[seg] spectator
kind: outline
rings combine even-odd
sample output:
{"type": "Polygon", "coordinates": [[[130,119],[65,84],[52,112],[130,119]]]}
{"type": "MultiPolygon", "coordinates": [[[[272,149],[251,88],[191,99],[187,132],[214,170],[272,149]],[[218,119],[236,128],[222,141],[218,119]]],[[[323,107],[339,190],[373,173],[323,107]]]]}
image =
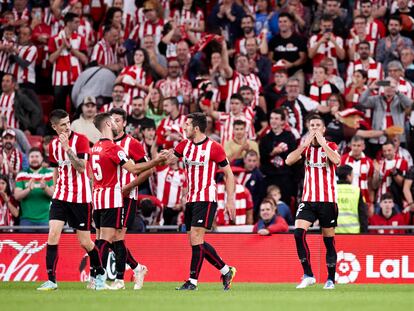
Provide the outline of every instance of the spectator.
{"type": "Polygon", "coordinates": [[[344,48],[344,43],[342,38],[333,34],[333,20],[330,16],[324,15],[321,20],[320,26],[320,30],[319,34],[311,36],[309,40],[308,55],[310,59],[312,59],[313,66],[319,66],[321,62],[324,58],[328,57],[332,59],[334,63],[334,71],[338,72],[338,60],[344,60],[346,55],[344,48]]]}
{"type": "MultiPolygon", "coordinates": [[[[412,101],[408,97],[398,92],[397,91],[397,81],[389,76],[386,80],[391,82],[389,86],[384,87],[384,95],[372,95],[373,91],[379,89],[376,82],[371,83],[368,89],[361,96],[359,100],[360,105],[365,108],[373,109],[372,126],[374,130],[384,130],[394,125],[404,128],[405,116],[405,110],[412,107],[412,101]]],[[[379,145],[385,141],[385,137],[381,136],[379,139],[371,140],[372,145],[377,143],[376,150],[378,150],[379,145]]],[[[406,138],[403,133],[401,140],[404,144],[406,142],[406,138]]]]}
{"type": "Polygon", "coordinates": [[[154,74],[154,80],[158,80],[163,78],[166,77],[167,73],[167,60],[164,55],[158,53],[155,44],[155,38],[150,34],[144,36],[143,43],[143,48],[147,51],[149,58],[149,62],[152,70],[154,74]]]}
{"type": "Polygon", "coordinates": [[[188,111],[191,100],[192,88],[191,84],[187,79],[182,78],[182,74],[179,63],[176,58],[173,58],[168,61],[168,69],[167,78],[160,80],[156,83],[156,87],[160,89],[164,98],[169,97],[177,97],[179,104],[184,106],[184,111],[188,111]]]}
{"type": "Polygon", "coordinates": [[[113,109],[116,108],[120,108],[126,111],[129,116],[132,112],[132,108],[131,104],[130,104],[132,100],[129,95],[130,94],[125,93],[125,88],[123,84],[119,83],[115,83],[113,86],[112,93],[112,102],[105,104],[101,107],[100,112],[108,112],[113,109]]]}
{"type": "Polygon", "coordinates": [[[246,134],[246,122],[242,120],[235,120],[232,125],[233,125],[233,138],[228,141],[224,144],[224,148],[229,160],[232,165],[240,165],[246,153],[253,150],[259,154],[258,144],[254,141],[247,139],[246,134]]]}
{"type": "Polygon", "coordinates": [[[368,222],[367,211],[362,194],[359,187],[352,184],[354,179],[353,174],[353,168],[348,165],[342,165],[337,168],[338,186],[337,184],[338,205],[337,203],[338,211],[338,226],[335,230],[336,233],[363,233],[367,232],[367,226],[368,222]]]}
{"type": "Polygon", "coordinates": [[[384,76],[382,64],[380,62],[376,62],[371,56],[370,58],[369,50],[370,44],[366,41],[362,41],[358,44],[357,49],[358,55],[359,57],[350,62],[347,69],[347,76],[346,85],[348,86],[351,84],[354,72],[358,70],[363,70],[367,72],[368,78],[369,83],[370,83],[376,80],[381,80],[384,76]]]}
{"type": "Polygon", "coordinates": [[[379,162],[374,161],[374,169],[373,184],[374,188],[378,188],[377,199],[379,200],[383,194],[388,193],[392,194],[396,203],[401,207],[402,205],[402,189],[405,176],[408,170],[408,165],[406,160],[398,156],[393,142],[389,140],[382,145],[382,152],[384,159],[379,162]]]}
{"type": "Polygon", "coordinates": [[[338,94],[340,93],[337,87],[328,81],[328,77],[327,68],[320,66],[313,66],[313,82],[308,88],[306,94],[312,99],[320,104],[318,105],[327,106],[327,101],[328,97],[332,94],[338,94]]]}
{"type": "Polygon", "coordinates": [[[346,42],[349,58],[354,61],[360,58],[358,50],[359,44],[362,42],[366,42],[370,45],[368,47],[369,57],[374,57],[375,54],[375,50],[377,39],[373,38],[369,35],[367,25],[367,21],[365,17],[361,15],[354,17],[354,27],[351,29],[350,34],[346,42]]]}
{"type": "Polygon", "coordinates": [[[190,52],[190,48],[188,42],[184,40],[182,40],[177,43],[176,53],[177,55],[177,59],[180,65],[183,76],[185,79],[189,79],[189,67],[191,56],[190,52]]]}
{"type": "Polygon", "coordinates": [[[363,151],[365,150],[365,142],[363,138],[359,136],[353,136],[351,140],[351,151],[341,156],[341,166],[348,166],[352,168],[352,179],[351,184],[354,186],[359,187],[362,196],[364,200],[368,206],[368,214],[370,217],[373,213],[374,193],[372,187],[372,181],[374,170],[374,165],[372,159],[365,155],[363,151]]]}
{"type": "Polygon", "coordinates": [[[203,11],[196,6],[196,1],[192,0],[185,0],[178,3],[177,8],[171,12],[171,15],[174,21],[175,21],[176,27],[184,27],[184,29],[198,40],[201,39],[201,35],[205,30],[205,19],[203,11]]]}
{"type": "Polygon", "coordinates": [[[256,37],[255,28],[255,20],[253,16],[251,15],[245,15],[241,20],[241,27],[243,34],[242,36],[235,41],[234,46],[234,52],[237,54],[247,54],[246,45],[247,39],[251,38],[256,40],[260,40],[260,39],[256,37]]]}
{"type": "Polygon", "coordinates": [[[246,114],[250,114],[253,118],[252,122],[253,122],[254,129],[258,136],[262,135],[268,127],[268,119],[265,112],[255,99],[255,95],[253,89],[246,85],[239,88],[239,93],[242,97],[245,106],[244,111],[246,114]]]}
{"type": "Polygon", "coordinates": [[[400,34],[402,28],[401,25],[401,18],[397,15],[391,15],[388,21],[388,28],[389,34],[387,37],[380,39],[376,48],[376,61],[382,63],[385,69],[387,67],[388,63],[393,60],[398,60],[403,49],[407,47],[413,48],[413,44],[410,38],[405,37],[400,34]]]}
{"type": "MultiPolygon", "coordinates": [[[[216,184],[217,192],[217,202],[216,223],[218,226],[239,225],[253,225],[253,204],[252,197],[249,191],[246,187],[242,185],[237,183],[235,184],[234,199],[234,203],[236,210],[236,216],[234,219],[230,219],[230,217],[227,213],[225,207],[227,203],[227,198],[225,188],[225,182],[224,177],[219,175],[217,185],[216,184]]],[[[233,167],[232,170],[236,170],[233,167]]]]}
{"type": "MultiPolygon", "coordinates": [[[[272,65],[271,61],[267,58],[267,47],[264,49],[266,53],[262,53],[258,46],[256,38],[247,38],[246,41],[246,54],[248,58],[250,72],[258,76],[262,85],[267,85],[269,82],[271,74],[271,69],[272,65]]],[[[266,42],[265,40],[262,42],[266,42]]]]}
{"type": "Polygon", "coordinates": [[[305,82],[305,77],[303,71],[303,65],[305,64],[306,60],[307,49],[305,40],[293,32],[294,19],[290,13],[281,13],[279,16],[279,25],[280,33],[272,38],[269,43],[269,57],[275,61],[282,60],[284,63],[288,72],[289,77],[295,76],[299,82],[300,92],[303,94],[305,82]]]}
{"type": "Polygon", "coordinates": [[[286,85],[288,80],[288,76],[286,68],[283,62],[277,62],[272,68],[273,78],[274,82],[266,86],[264,90],[264,95],[266,102],[268,115],[270,115],[270,112],[274,109],[276,104],[278,100],[285,96],[286,96],[286,85]]]}
{"type": "Polygon", "coordinates": [[[411,99],[413,99],[413,88],[411,84],[411,83],[404,79],[404,69],[402,65],[399,61],[390,61],[387,67],[387,71],[389,76],[397,81],[397,88],[398,92],[399,92],[411,99]]]}
{"type": "Polygon", "coordinates": [[[138,214],[142,219],[146,228],[146,226],[150,226],[159,225],[160,223],[163,212],[163,203],[154,196],[150,195],[143,195],[139,194],[137,203],[138,209],[137,207],[138,214]]]}
{"type": "Polygon", "coordinates": [[[19,216],[19,209],[17,204],[12,196],[11,190],[8,178],[4,175],[0,175],[0,226],[14,226],[14,219],[17,219],[19,216]]]}
{"type": "Polygon", "coordinates": [[[141,127],[140,128],[141,132],[140,136],[142,137],[141,143],[143,146],[146,154],[151,158],[152,158],[151,152],[151,148],[154,144],[155,146],[156,133],[156,129],[155,122],[150,119],[146,122],[142,123],[141,127]]]}
{"type": "MultiPolygon", "coordinates": [[[[43,157],[39,148],[33,148],[28,152],[29,168],[19,172],[16,178],[16,187],[14,191],[14,196],[20,203],[20,226],[48,226],[50,201],[54,191],[53,178],[53,169],[43,167],[43,157]]],[[[36,232],[36,230],[23,230],[26,232],[36,232]]],[[[47,229],[42,231],[47,233],[47,229]]]]}
{"type": "Polygon", "coordinates": [[[245,15],[243,8],[234,0],[224,0],[219,2],[214,6],[210,15],[208,18],[209,26],[212,27],[220,27],[226,41],[232,44],[235,39],[242,36],[241,24],[241,20],[245,15]]]}
{"type": "Polygon", "coordinates": [[[20,90],[16,89],[16,79],[10,74],[4,74],[2,81],[2,92],[0,96],[0,115],[5,116],[7,121],[7,128],[19,128],[26,133],[36,133],[36,132],[41,120],[41,109],[36,103],[20,90]]]}
{"type": "MultiPolygon", "coordinates": [[[[352,108],[358,105],[359,99],[362,93],[367,90],[367,86],[368,76],[366,71],[361,69],[357,69],[352,75],[351,82],[345,91],[345,108],[352,108]]],[[[370,125],[371,123],[372,113],[372,109],[366,109],[365,114],[365,119],[370,125]]]]}
{"type": "Polygon", "coordinates": [[[3,30],[3,35],[2,40],[0,44],[0,77],[3,78],[4,74],[9,73],[10,67],[10,54],[13,50],[16,42],[15,33],[15,28],[12,26],[6,26],[3,30]]]}
{"type": "Polygon", "coordinates": [[[97,114],[96,98],[92,96],[88,96],[83,100],[83,104],[79,108],[81,112],[80,117],[72,122],[71,127],[72,131],[85,135],[88,138],[89,142],[93,144],[97,142],[101,136],[101,133],[98,131],[93,122],[94,119],[97,114]]]}
{"type": "Polygon", "coordinates": [[[334,61],[333,59],[328,57],[329,58],[324,58],[321,62],[322,67],[325,67],[327,70],[327,78],[328,82],[336,86],[340,93],[341,94],[343,94],[345,90],[345,85],[344,80],[340,77],[340,73],[338,72],[334,66],[334,61]]]}
{"type": "MultiPolygon", "coordinates": [[[[294,219],[291,212],[290,208],[285,202],[281,201],[281,192],[279,187],[275,185],[270,185],[272,186],[267,187],[267,198],[271,197],[276,203],[277,211],[279,215],[283,217],[286,222],[290,225],[294,225],[294,219]]],[[[290,203],[292,202],[288,202],[286,203],[290,203]]]]}
{"type": "Polygon", "coordinates": [[[4,116],[0,116],[0,133],[3,133],[5,130],[10,129],[14,131],[16,135],[16,140],[18,148],[22,153],[26,154],[30,149],[31,147],[29,142],[24,132],[19,129],[15,128],[9,128],[7,125],[7,121],[5,116],[3,115],[4,116]]]}
{"type": "Polygon", "coordinates": [[[84,37],[80,36],[77,32],[79,26],[80,20],[79,16],[73,13],[67,12],[64,18],[64,28],[56,35],[49,39],[48,47],[50,55],[49,58],[49,62],[53,64],[52,83],[54,90],[55,103],[53,108],[66,110],[66,102],[67,98],[71,93],[72,87],[82,71],[82,65],[86,65],[88,61],[86,54],[87,48],[84,37]]]}
{"type": "Polygon", "coordinates": [[[163,101],[164,101],[162,93],[160,89],[159,88],[155,88],[150,85],[149,91],[145,99],[146,112],[146,116],[154,120],[156,125],[159,125],[162,119],[166,116],[163,109],[163,101]]]}
{"type": "Polygon", "coordinates": [[[22,168],[22,164],[23,156],[21,152],[16,148],[16,135],[14,131],[9,129],[2,132],[2,153],[0,158],[1,166],[1,175],[7,175],[11,184],[13,190],[14,185],[14,181],[17,174],[22,168]]]}
{"type": "Polygon", "coordinates": [[[282,217],[277,215],[277,208],[274,200],[270,198],[265,198],[260,206],[260,219],[255,225],[253,229],[253,233],[257,233],[260,235],[270,235],[276,233],[281,233],[288,232],[288,225],[282,217]]]}
{"type": "Polygon", "coordinates": [[[404,78],[412,83],[414,83],[414,52],[412,48],[404,48],[401,52],[401,62],[403,66],[404,70],[404,78]]]}
{"type": "Polygon", "coordinates": [[[133,98],[131,108],[131,114],[127,116],[127,131],[131,132],[134,135],[139,137],[140,128],[144,122],[147,122],[151,120],[150,118],[146,117],[146,107],[143,98],[137,96],[133,98]]]}
{"type": "Polygon", "coordinates": [[[300,0],[287,0],[287,5],[285,6],[285,10],[293,16],[295,20],[296,24],[296,32],[302,35],[306,36],[311,25],[311,13],[308,6],[303,5],[300,0]]]}
{"type": "Polygon", "coordinates": [[[185,199],[187,183],[186,178],[185,171],[183,168],[179,168],[177,161],[168,165],[156,167],[157,185],[157,198],[161,201],[164,206],[163,215],[164,225],[177,225],[177,219],[180,212],[183,211],[185,204],[185,199]]]}
{"type": "Polygon", "coordinates": [[[166,97],[163,101],[163,109],[167,116],[163,119],[161,121],[157,128],[156,134],[157,138],[156,144],[165,148],[171,148],[184,138],[184,133],[183,128],[186,118],[184,115],[180,114],[179,107],[179,103],[176,97],[166,97]]]}
{"type": "Polygon", "coordinates": [[[270,123],[271,131],[262,138],[259,145],[260,150],[261,170],[265,176],[265,182],[266,186],[273,185],[278,185],[282,193],[282,201],[287,202],[291,202],[292,197],[294,197],[296,188],[293,176],[293,171],[291,167],[286,165],[285,161],[288,154],[296,148],[296,141],[292,133],[284,129],[286,121],[286,117],[285,112],[281,109],[274,109],[270,115],[270,123]]]}
{"type": "Polygon", "coordinates": [[[413,158],[409,151],[401,146],[401,138],[399,135],[395,135],[395,136],[391,138],[396,150],[396,154],[401,158],[402,158],[406,160],[409,168],[410,168],[414,165],[413,160],[413,158]]]}
{"type": "Polygon", "coordinates": [[[399,16],[400,16],[402,23],[402,27],[401,34],[404,36],[408,37],[412,40],[414,39],[413,30],[414,11],[414,7],[412,5],[412,1],[408,0],[399,0],[394,2],[398,3],[397,4],[397,10],[393,13],[399,16]]]}
{"type": "MultiPolygon", "coordinates": [[[[369,224],[372,226],[399,226],[408,225],[409,217],[409,213],[401,213],[397,211],[394,207],[394,200],[392,194],[388,193],[381,194],[380,203],[380,213],[376,214],[369,218],[369,224]]],[[[373,229],[369,232],[380,234],[402,234],[406,233],[406,230],[402,229],[373,229]]]]}
{"type": "Polygon", "coordinates": [[[353,15],[356,16],[360,14],[366,18],[367,22],[368,35],[372,38],[376,40],[383,38],[386,34],[386,29],[382,21],[377,17],[382,15],[386,12],[386,7],[381,7],[382,12],[379,14],[375,11],[377,11],[376,5],[373,4],[371,0],[361,0],[355,2],[359,2],[360,6],[360,11],[356,14],[353,15]]]}
{"type": "Polygon", "coordinates": [[[254,208],[254,219],[258,219],[259,213],[259,206],[264,196],[264,186],[263,188],[264,177],[262,173],[259,169],[260,162],[260,158],[258,152],[251,150],[245,153],[243,161],[243,165],[244,171],[240,172],[237,176],[237,182],[246,187],[250,192],[252,196],[254,208]]]}

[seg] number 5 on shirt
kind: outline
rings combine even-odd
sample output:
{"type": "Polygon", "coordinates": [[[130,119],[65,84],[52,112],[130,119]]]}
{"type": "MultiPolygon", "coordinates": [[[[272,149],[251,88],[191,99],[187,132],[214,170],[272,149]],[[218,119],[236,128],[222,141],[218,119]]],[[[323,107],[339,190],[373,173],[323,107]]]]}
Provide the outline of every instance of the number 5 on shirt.
{"type": "Polygon", "coordinates": [[[92,167],[94,174],[96,180],[102,180],[102,170],[100,164],[98,163],[99,161],[99,155],[92,155],[92,167]]]}

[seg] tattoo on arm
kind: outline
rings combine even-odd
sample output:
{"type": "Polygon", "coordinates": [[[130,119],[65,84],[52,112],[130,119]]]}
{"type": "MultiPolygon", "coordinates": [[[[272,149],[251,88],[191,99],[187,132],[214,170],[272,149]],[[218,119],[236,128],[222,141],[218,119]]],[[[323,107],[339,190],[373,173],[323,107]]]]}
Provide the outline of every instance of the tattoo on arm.
{"type": "Polygon", "coordinates": [[[80,173],[84,171],[85,167],[85,163],[83,159],[79,159],[72,149],[69,149],[67,152],[69,158],[72,164],[76,171],[80,172],[80,173]]]}

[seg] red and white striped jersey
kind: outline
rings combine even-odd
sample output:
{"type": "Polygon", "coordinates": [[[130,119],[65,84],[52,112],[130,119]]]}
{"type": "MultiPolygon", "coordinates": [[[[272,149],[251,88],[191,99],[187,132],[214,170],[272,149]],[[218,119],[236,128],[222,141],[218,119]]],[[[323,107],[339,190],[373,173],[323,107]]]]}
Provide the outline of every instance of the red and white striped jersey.
{"type": "Polygon", "coordinates": [[[110,46],[108,42],[104,39],[102,39],[96,43],[93,49],[91,56],[91,61],[95,61],[100,65],[105,65],[103,66],[112,65],[118,63],[118,59],[115,51],[113,47],[110,46]]]}
{"type": "Polygon", "coordinates": [[[384,25],[380,20],[375,19],[372,21],[367,23],[366,33],[372,38],[376,40],[378,40],[386,36],[386,29],[384,25]]]}
{"type": "Polygon", "coordinates": [[[37,49],[35,45],[27,45],[23,46],[21,44],[18,48],[18,54],[17,56],[30,63],[28,67],[25,68],[20,66],[16,63],[13,63],[10,69],[10,73],[12,73],[17,80],[17,84],[24,83],[31,83],[35,84],[36,81],[35,66],[38,54],[37,49]]]}
{"type": "MultiPolygon", "coordinates": [[[[237,39],[234,44],[234,46],[236,54],[247,54],[246,45],[247,38],[246,37],[242,37],[244,38],[237,39]]],[[[258,46],[260,46],[262,37],[261,33],[259,36],[255,37],[257,45],[258,46]]]]}
{"type": "MultiPolygon", "coordinates": [[[[187,10],[183,8],[180,10],[176,9],[172,11],[171,15],[172,19],[176,22],[177,27],[180,26],[189,25],[189,27],[194,28],[199,28],[200,26],[200,22],[202,22],[205,20],[203,11],[197,8],[195,13],[191,12],[191,10],[187,10]]],[[[194,36],[199,40],[201,39],[201,33],[199,32],[193,32],[194,36]]]]}
{"type": "MultiPolygon", "coordinates": [[[[235,187],[235,191],[234,202],[236,210],[236,217],[234,221],[234,225],[246,225],[247,217],[247,211],[253,209],[253,202],[252,197],[249,190],[245,187],[240,184],[236,183],[235,187]]],[[[225,206],[227,202],[227,196],[224,183],[217,183],[217,206],[216,221],[217,225],[221,226],[232,225],[229,216],[225,211],[225,206]]]]}
{"type": "Polygon", "coordinates": [[[190,98],[190,102],[191,101],[192,91],[192,87],[191,82],[183,78],[180,78],[172,79],[168,77],[165,79],[160,80],[156,83],[156,87],[160,89],[164,98],[167,97],[175,97],[179,95],[180,94],[183,96],[190,98]]]}
{"type": "Polygon", "coordinates": [[[240,114],[239,116],[235,116],[231,113],[219,112],[219,124],[221,143],[224,146],[225,143],[233,138],[233,125],[234,121],[239,120],[246,122],[246,137],[251,140],[255,140],[256,136],[255,130],[253,124],[254,114],[251,113],[252,109],[249,107],[245,112],[240,114]]]}
{"type": "MultiPolygon", "coordinates": [[[[321,146],[317,146],[309,145],[302,153],[305,157],[305,172],[304,185],[302,197],[302,202],[330,202],[335,203],[337,202],[336,183],[336,165],[329,160],[327,154],[321,146]]],[[[332,142],[327,142],[328,146],[334,151],[338,151],[338,146],[332,142]]]]}
{"type": "MultiPolygon", "coordinates": [[[[336,49],[334,43],[329,41],[320,45],[318,49],[312,60],[313,66],[319,65],[322,60],[327,57],[331,58],[334,63],[335,74],[338,69],[338,62],[336,49]]],[[[322,38],[323,34],[317,34],[310,37],[308,44],[308,48],[312,48],[316,46],[318,41],[322,38]]],[[[344,43],[342,37],[332,35],[336,43],[340,48],[344,49],[344,43]]]]}
{"type": "Polygon", "coordinates": [[[361,60],[359,59],[355,61],[349,63],[347,70],[347,76],[346,85],[349,86],[352,82],[352,77],[354,72],[358,70],[363,70],[367,71],[369,83],[375,80],[382,80],[384,76],[383,68],[381,63],[377,63],[374,59],[370,57],[369,59],[369,63],[367,65],[363,64],[361,60]]]}
{"type": "Polygon", "coordinates": [[[204,140],[196,144],[187,139],[180,142],[175,148],[174,152],[177,157],[182,158],[187,171],[188,190],[186,203],[193,202],[201,202],[205,201],[210,202],[216,202],[217,196],[215,177],[217,166],[224,167],[229,164],[224,150],[222,146],[216,142],[206,137],[204,140]]]}
{"type": "MultiPolygon", "coordinates": [[[[133,79],[136,83],[138,83],[142,85],[149,86],[152,82],[152,78],[150,74],[146,72],[143,68],[136,65],[132,65],[134,66],[129,66],[124,68],[121,72],[120,75],[124,75],[129,77],[133,79]]],[[[138,88],[127,83],[122,83],[125,87],[125,92],[127,92],[132,100],[134,97],[138,96],[142,98],[145,98],[147,94],[148,93],[143,90],[138,88]]]]}
{"type": "Polygon", "coordinates": [[[14,20],[17,21],[22,21],[29,22],[30,18],[30,12],[28,8],[26,7],[20,14],[13,6],[12,12],[14,16],[14,20]]]}
{"type": "MultiPolygon", "coordinates": [[[[0,72],[8,73],[9,71],[10,65],[9,56],[10,58],[10,53],[6,51],[0,51],[0,72]]],[[[10,41],[3,39],[0,43],[1,46],[8,47],[16,45],[14,41],[10,41]]]]}
{"type": "Polygon", "coordinates": [[[168,166],[161,166],[156,168],[157,172],[156,173],[157,179],[156,194],[158,199],[163,203],[165,207],[173,208],[176,204],[181,204],[181,200],[183,191],[187,186],[187,182],[186,177],[185,170],[181,168],[173,169],[168,166]]]}
{"type": "Polygon", "coordinates": [[[170,132],[177,132],[181,134],[185,137],[185,134],[183,128],[186,120],[186,116],[180,115],[175,119],[173,119],[169,116],[161,120],[161,121],[157,128],[156,133],[156,144],[159,146],[163,146],[163,148],[168,149],[176,146],[176,142],[171,140],[170,139],[167,134],[170,132]]]}
{"type": "Polygon", "coordinates": [[[118,145],[111,140],[107,139],[100,139],[92,148],[90,161],[94,178],[93,185],[93,200],[94,209],[99,210],[103,209],[118,208],[123,207],[122,186],[121,175],[122,167],[129,159],[124,150],[118,145]]]}
{"type": "Polygon", "coordinates": [[[0,197],[0,227],[3,226],[11,226],[14,224],[13,217],[8,207],[8,204],[4,201],[2,197],[0,197]]]}
{"type": "Polygon", "coordinates": [[[16,148],[14,148],[7,154],[5,150],[3,148],[2,154],[3,162],[1,168],[1,174],[9,176],[12,172],[10,171],[10,167],[13,171],[18,172],[22,169],[22,162],[23,158],[22,153],[16,148]]]}
{"type": "Polygon", "coordinates": [[[9,94],[2,93],[0,96],[0,115],[6,117],[8,127],[15,128],[19,128],[19,123],[17,119],[15,118],[14,105],[15,92],[9,94]]]}
{"type": "MultiPolygon", "coordinates": [[[[57,168],[58,175],[54,193],[52,198],[55,199],[67,202],[76,203],[90,203],[92,198],[90,184],[87,169],[82,173],[77,172],[73,166],[67,154],[64,150],[61,143],[56,136],[49,144],[49,154],[50,166],[57,168]]],[[[78,157],[80,159],[88,161],[90,153],[89,142],[86,136],[73,132],[72,132],[69,138],[69,146],[78,157]]]]}
{"type": "Polygon", "coordinates": [[[367,36],[362,40],[359,37],[355,38],[351,35],[347,38],[346,43],[346,48],[349,54],[350,47],[354,47],[354,60],[358,60],[360,57],[359,53],[357,52],[357,48],[359,44],[361,41],[366,41],[369,43],[370,49],[370,54],[369,54],[371,57],[375,56],[375,52],[376,48],[377,40],[369,35],[365,35],[367,36]]]}
{"type": "MultiPolygon", "coordinates": [[[[126,111],[128,115],[131,115],[132,111],[132,108],[130,104],[129,95],[127,96],[127,100],[124,100],[122,106],[118,108],[121,108],[126,111]]],[[[113,108],[117,108],[112,101],[111,103],[103,105],[100,109],[100,112],[108,112],[112,110],[113,108]]]]}
{"type": "Polygon", "coordinates": [[[249,75],[244,75],[235,71],[234,70],[233,78],[227,81],[227,84],[224,86],[220,86],[220,88],[222,99],[226,101],[226,111],[229,111],[230,105],[230,97],[234,94],[239,92],[239,89],[243,86],[249,86],[253,89],[254,93],[254,97],[257,102],[259,101],[259,96],[262,91],[262,86],[261,82],[259,78],[256,74],[252,73],[248,74],[249,75]]]}
{"type": "MultiPolygon", "coordinates": [[[[142,146],[139,141],[129,135],[125,134],[118,139],[113,141],[118,145],[125,151],[126,155],[136,163],[147,162],[146,154],[142,146]]],[[[122,168],[121,173],[121,186],[124,186],[131,182],[135,179],[135,175],[122,168]]],[[[137,200],[138,194],[138,186],[129,193],[129,198],[137,200]]]]}
{"type": "Polygon", "coordinates": [[[85,38],[85,42],[87,46],[91,45],[92,44],[95,42],[95,33],[93,28],[89,21],[84,18],[86,17],[81,17],[79,26],[77,30],[77,33],[81,36],[85,38]]]}
{"type": "Polygon", "coordinates": [[[405,176],[408,170],[408,163],[405,159],[400,157],[397,154],[394,159],[390,160],[384,159],[380,161],[380,173],[381,179],[377,194],[377,201],[379,202],[381,195],[391,191],[391,186],[393,178],[392,174],[394,169],[398,169],[402,176],[405,176]]]}
{"type": "Polygon", "coordinates": [[[162,33],[164,25],[164,21],[160,18],[158,22],[154,24],[148,21],[143,22],[145,23],[140,23],[135,26],[131,32],[129,36],[129,40],[130,39],[137,41],[143,42],[144,37],[147,35],[151,35],[154,37],[155,45],[157,48],[162,37],[162,33]]]}
{"type": "MultiPolygon", "coordinates": [[[[64,49],[56,60],[53,65],[52,80],[52,86],[62,86],[73,85],[82,71],[82,67],[79,59],[75,56],[68,50],[64,49]]],[[[72,48],[87,53],[87,48],[84,37],[81,36],[74,32],[69,39],[69,42],[72,48]]],[[[64,30],[61,30],[57,35],[49,39],[49,43],[48,48],[50,54],[54,53],[63,43],[63,39],[66,35],[64,30]]]]}
{"type": "Polygon", "coordinates": [[[247,181],[249,181],[252,175],[252,173],[247,171],[244,171],[239,173],[234,177],[236,177],[237,183],[238,183],[244,186],[246,185],[247,181]]]}
{"type": "Polygon", "coordinates": [[[374,170],[373,161],[362,152],[360,159],[356,159],[352,156],[352,152],[344,154],[341,159],[341,165],[348,165],[352,167],[353,178],[352,185],[359,187],[361,189],[361,193],[366,203],[372,203],[370,198],[369,189],[369,180],[372,178],[374,170]]]}

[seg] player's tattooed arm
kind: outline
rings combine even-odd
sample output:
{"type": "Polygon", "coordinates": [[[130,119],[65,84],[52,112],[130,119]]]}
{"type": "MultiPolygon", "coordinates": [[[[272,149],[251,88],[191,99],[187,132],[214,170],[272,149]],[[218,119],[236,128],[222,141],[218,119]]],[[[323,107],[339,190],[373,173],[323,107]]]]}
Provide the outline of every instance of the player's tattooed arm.
{"type": "Polygon", "coordinates": [[[85,169],[85,160],[81,159],[80,160],[76,154],[75,154],[73,150],[69,148],[66,152],[70,160],[72,165],[77,172],[79,173],[83,173],[85,169]]]}

